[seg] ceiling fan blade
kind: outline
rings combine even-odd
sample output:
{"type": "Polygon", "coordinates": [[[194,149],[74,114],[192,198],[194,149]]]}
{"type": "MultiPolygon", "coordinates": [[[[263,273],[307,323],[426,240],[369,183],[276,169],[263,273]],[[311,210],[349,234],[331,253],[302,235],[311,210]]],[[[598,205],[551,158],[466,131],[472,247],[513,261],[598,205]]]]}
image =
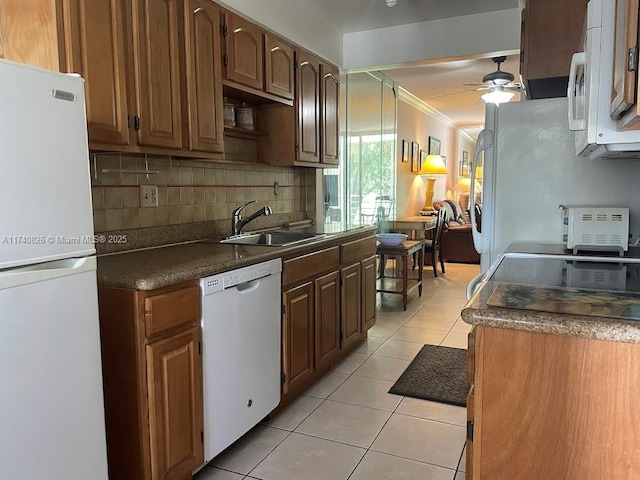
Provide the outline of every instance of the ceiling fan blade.
{"type": "Polygon", "coordinates": [[[462,90],[448,93],[427,98],[427,100],[431,100],[440,98],[454,95],[464,93],[477,91],[477,89],[468,89],[466,90],[462,90]]]}
{"type": "Polygon", "coordinates": [[[483,83],[463,83],[462,86],[485,86],[485,84],[483,83]]]}

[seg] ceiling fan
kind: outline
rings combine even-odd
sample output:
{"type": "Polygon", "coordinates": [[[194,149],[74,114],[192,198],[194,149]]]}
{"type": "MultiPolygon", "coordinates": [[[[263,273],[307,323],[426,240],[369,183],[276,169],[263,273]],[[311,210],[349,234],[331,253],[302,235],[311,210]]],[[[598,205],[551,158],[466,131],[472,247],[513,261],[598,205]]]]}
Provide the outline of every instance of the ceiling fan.
{"type": "Polygon", "coordinates": [[[522,91],[522,85],[519,83],[514,83],[514,75],[500,69],[500,65],[506,61],[506,56],[492,57],[492,60],[497,66],[497,70],[486,75],[482,79],[482,83],[473,83],[463,84],[463,86],[476,87],[476,88],[459,91],[433,97],[432,99],[466,92],[487,90],[489,91],[481,96],[485,103],[496,103],[496,104],[508,102],[514,95],[513,91],[522,91]]]}

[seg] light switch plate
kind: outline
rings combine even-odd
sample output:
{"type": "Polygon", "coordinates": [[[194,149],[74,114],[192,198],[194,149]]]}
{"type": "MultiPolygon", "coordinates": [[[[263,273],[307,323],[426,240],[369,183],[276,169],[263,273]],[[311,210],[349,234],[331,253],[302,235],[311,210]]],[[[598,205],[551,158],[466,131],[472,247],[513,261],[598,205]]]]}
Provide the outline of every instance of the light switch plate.
{"type": "Polygon", "coordinates": [[[147,207],[158,207],[158,189],[156,185],[140,185],[140,205],[142,208],[147,207]]]}

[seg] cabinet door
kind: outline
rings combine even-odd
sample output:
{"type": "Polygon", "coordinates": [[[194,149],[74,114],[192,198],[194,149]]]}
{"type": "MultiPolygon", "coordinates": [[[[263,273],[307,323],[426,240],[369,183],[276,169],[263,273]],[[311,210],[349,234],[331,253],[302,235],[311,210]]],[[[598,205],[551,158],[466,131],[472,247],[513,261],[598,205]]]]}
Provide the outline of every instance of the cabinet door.
{"type": "Polygon", "coordinates": [[[265,32],[264,36],[265,48],[265,91],[272,94],[291,100],[294,98],[294,55],[292,46],[288,44],[280,39],[265,32]]]}
{"type": "Polygon", "coordinates": [[[315,364],[316,368],[321,368],[330,362],[338,353],[340,349],[340,272],[336,271],[315,280],[315,364]]]}
{"type": "Polygon", "coordinates": [[[135,72],[138,118],[135,125],[138,132],[138,142],[142,145],[178,148],[182,148],[180,75],[179,62],[179,47],[180,43],[178,19],[178,0],[132,0],[133,16],[133,56],[135,72]]]}
{"type": "Polygon", "coordinates": [[[57,31],[57,5],[55,0],[33,0],[28,2],[24,0],[0,0],[0,57],[9,60],[51,70],[59,70],[61,62],[57,31]]]}
{"type": "Polygon", "coordinates": [[[361,271],[360,263],[358,263],[343,269],[341,273],[342,277],[342,343],[342,348],[347,348],[351,345],[359,340],[361,329],[361,271]]]}
{"type": "Polygon", "coordinates": [[[362,276],[362,291],[361,295],[362,301],[362,328],[361,330],[363,333],[376,324],[376,280],[377,276],[376,261],[376,257],[375,255],[361,262],[362,276]]]}
{"type": "Polygon", "coordinates": [[[199,328],[193,328],[175,336],[149,344],[146,348],[149,409],[149,420],[152,480],[181,479],[204,462],[202,438],[203,419],[202,364],[199,348],[201,334],[199,328]]]}
{"type": "Polygon", "coordinates": [[[263,80],[263,56],[264,46],[263,33],[260,28],[246,20],[229,12],[225,12],[225,27],[224,31],[225,37],[226,61],[225,78],[232,81],[260,90],[264,89],[263,80]]]}
{"type": "Polygon", "coordinates": [[[533,99],[566,96],[567,83],[572,55],[582,49],[581,37],[584,26],[587,0],[565,0],[560,2],[555,0],[527,0],[524,12],[523,33],[521,37],[521,61],[523,65],[521,72],[527,87],[527,95],[533,99]]]}
{"type": "Polygon", "coordinates": [[[190,150],[213,152],[223,152],[223,114],[220,30],[220,8],[209,0],[185,0],[185,64],[187,87],[187,104],[189,123],[188,145],[190,150]]]}
{"type": "Polygon", "coordinates": [[[322,150],[322,162],[326,164],[333,164],[337,165],[339,162],[339,130],[338,113],[339,91],[339,72],[336,68],[322,63],[321,68],[321,128],[322,150]]]}
{"type": "Polygon", "coordinates": [[[465,453],[466,469],[465,480],[473,480],[473,468],[474,446],[473,438],[474,432],[474,412],[475,414],[474,405],[474,388],[473,384],[467,396],[467,435],[465,453]]]}
{"type": "MultiPolygon", "coordinates": [[[[638,52],[638,10],[639,4],[638,0],[616,0],[616,13],[613,74],[612,97],[610,112],[611,118],[615,120],[619,118],[636,104],[637,74],[638,52]],[[631,63],[636,62],[635,68],[629,68],[631,63]]],[[[639,115],[635,112],[631,114],[637,119],[639,115]]]]}
{"type": "Polygon", "coordinates": [[[296,71],[296,95],[298,114],[298,131],[297,140],[298,160],[308,162],[320,162],[319,146],[320,108],[320,61],[312,56],[303,52],[298,52],[298,67],[296,71]]]}
{"type": "Polygon", "coordinates": [[[130,140],[128,124],[128,103],[125,64],[124,8],[122,0],[63,0],[60,5],[63,28],[62,32],[64,48],[62,70],[71,73],[78,73],[86,80],[85,89],[88,134],[90,142],[118,144],[128,144],[130,140]]]}
{"type": "Polygon", "coordinates": [[[284,379],[283,386],[283,393],[287,393],[311,376],[313,369],[313,355],[314,347],[313,342],[314,332],[313,328],[314,324],[313,318],[314,314],[313,283],[309,282],[283,293],[283,300],[285,312],[283,316],[283,331],[282,355],[284,379]]]}

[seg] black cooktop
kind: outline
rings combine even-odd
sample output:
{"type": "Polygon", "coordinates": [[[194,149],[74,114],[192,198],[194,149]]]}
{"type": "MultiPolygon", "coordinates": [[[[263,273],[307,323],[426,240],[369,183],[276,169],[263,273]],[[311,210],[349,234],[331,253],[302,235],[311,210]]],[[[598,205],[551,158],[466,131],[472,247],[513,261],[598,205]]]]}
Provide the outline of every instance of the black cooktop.
{"type": "Polygon", "coordinates": [[[635,258],[605,257],[598,258],[581,256],[550,256],[506,254],[489,279],[496,282],[520,284],[526,285],[568,287],[596,290],[640,292],[640,259],[635,258]]]}

